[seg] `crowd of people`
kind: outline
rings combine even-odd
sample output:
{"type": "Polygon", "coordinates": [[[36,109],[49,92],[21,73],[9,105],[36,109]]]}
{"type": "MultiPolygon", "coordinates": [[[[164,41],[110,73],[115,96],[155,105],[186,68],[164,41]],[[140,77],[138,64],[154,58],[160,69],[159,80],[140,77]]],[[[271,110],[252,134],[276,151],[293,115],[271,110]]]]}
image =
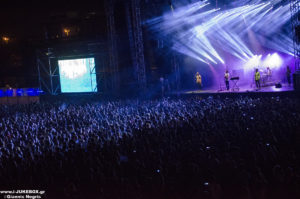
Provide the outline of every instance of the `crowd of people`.
{"type": "Polygon", "coordinates": [[[109,102],[69,103],[45,103],[26,105],[0,106],[0,190],[21,189],[37,189],[46,191],[46,198],[134,198],[210,198],[214,199],[233,198],[249,199],[300,198],[300,104],[298,98],[272,97],[236,97],[232,98],[216,97],[199,98],[195,97],[149,100],[128,100],[109,102]]]}

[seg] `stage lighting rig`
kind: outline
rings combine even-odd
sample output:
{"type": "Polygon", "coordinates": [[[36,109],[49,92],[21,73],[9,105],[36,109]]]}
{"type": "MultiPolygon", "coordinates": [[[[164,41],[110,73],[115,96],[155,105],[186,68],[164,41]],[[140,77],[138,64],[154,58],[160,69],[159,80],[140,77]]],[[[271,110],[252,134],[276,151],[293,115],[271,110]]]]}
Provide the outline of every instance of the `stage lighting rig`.
{"type": "Polygon", "coordinates": [[[291,23],[293,30],[293,36],[294,48],[295,66],[296,70],[300,71],[300,49],[299,45],[300,41],[300,22],[299,18],[300,18],[299,12],[300,8],[300,0],[290,0],[290,10],[292,15],[291,19],[291,23]]]}

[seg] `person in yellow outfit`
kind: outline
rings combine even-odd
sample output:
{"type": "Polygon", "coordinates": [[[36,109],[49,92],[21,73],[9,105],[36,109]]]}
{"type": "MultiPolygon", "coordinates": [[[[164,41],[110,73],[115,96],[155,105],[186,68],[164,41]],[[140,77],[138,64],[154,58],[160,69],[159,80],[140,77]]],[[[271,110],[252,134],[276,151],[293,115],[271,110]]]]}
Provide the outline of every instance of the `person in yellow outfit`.
{"type": "Polygon", "coordinates": [[[259,90],[261,88],[260,81],[260,74],[258,69],[256,69],[255,76],[255,80],[256,86],[259,90]]]}
{"type": "Polygon", "coordinates": [[[199,73],[198,71],[196,74],[196,83],[200,89],[201,87],[202,89],[202,78],[200,74],[199,73]]]}

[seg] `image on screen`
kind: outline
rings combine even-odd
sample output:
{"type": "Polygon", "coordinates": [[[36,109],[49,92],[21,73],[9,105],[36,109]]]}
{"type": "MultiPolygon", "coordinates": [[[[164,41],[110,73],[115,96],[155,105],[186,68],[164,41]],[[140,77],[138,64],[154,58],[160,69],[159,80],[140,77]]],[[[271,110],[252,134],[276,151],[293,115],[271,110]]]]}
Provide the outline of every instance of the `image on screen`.
{"type": "Polygon", "coordinates": [[[83,59],[61,60],[58,61],[60,80],[61,92],[64,93],[71,93],[92,92],[97,92],[97,86],[96,75],[94,70],[95,66],[95,63],[94,58],[85,58],[83,59]]]}

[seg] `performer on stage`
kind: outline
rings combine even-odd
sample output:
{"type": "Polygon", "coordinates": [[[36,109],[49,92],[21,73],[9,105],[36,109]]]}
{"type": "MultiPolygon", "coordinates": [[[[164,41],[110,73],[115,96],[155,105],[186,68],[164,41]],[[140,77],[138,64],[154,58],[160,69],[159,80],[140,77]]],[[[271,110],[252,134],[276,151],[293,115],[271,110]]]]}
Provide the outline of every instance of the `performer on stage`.
{"type": "Polygon", "coordinates": [[[268,66],[267,69],[267,73],[266,71],[267,77],[267,81],[271,81],[272,72],[270,68],[268,66]]]}
{"type": "Polygon", "coordinates": [[[229,73],[227,69],[224,76],[225,83],[226,85],[226,89],[229,90],[229,73]]]}
{"type": "Polygon", "coordinates": [[[255,80],[256,86],[259,90],[261,86],[260,85],[260,73],[258,69],[256,69],[255,76],[255,80]]]}
{"type": "Polygon", "coordinates": [[[200,74],[199,73],[198,71],[196,74],[196,83],[198,86],[200,90],[202,87],[202,78],[200,74]]]}
{"type": "Polygon", "coordinates": [[[288,65],[287,67],[286,76],[289,86],[291,85],[291,71],[288,65]]]}

